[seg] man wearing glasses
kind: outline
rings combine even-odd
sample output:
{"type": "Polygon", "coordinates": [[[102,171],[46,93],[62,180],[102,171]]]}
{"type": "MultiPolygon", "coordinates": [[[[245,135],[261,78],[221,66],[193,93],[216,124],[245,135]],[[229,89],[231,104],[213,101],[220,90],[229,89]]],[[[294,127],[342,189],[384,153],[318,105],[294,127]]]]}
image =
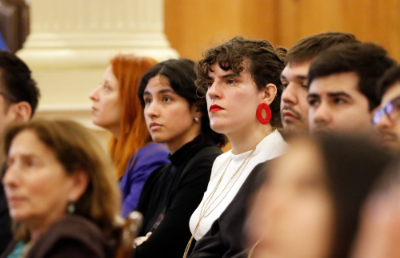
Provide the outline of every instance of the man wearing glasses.
{"type": "Polygon", "coordinates": [[[400,151],[400,66],[396,66],[387,71],[381,80],[378,90],[378,95],[381,99],[381,103],[380,108],[374,111],[373,116],[373,121],[379,134],[382,144],[395,151],[400,151]]]}
{"type": "Polygon", "coordinates": [[[309,127],[312,134],[329,131],[345,133],[350,132],[360,134],[372,134],[371,117],[370,112],[380,104],[380,100],[376,94],[379,79],[384,73],[384,72],[395,64],[394,60],[388,57],[386,52],[383,48],[371,43],[353,43],[336,46],[320,54],[311,64],[308,76],[308,86],[309,86],[307,99],[310,106],[309,111],[309,127]]]}
{"type": "MultiPolygon", "coordinates": [[[[37,106],[40,94],[35,82],[31,77],[31,72],[25,63],[13,54],[0,50],[0,135],[2,135],[6,126],[16,122],[26,122],[32,117],[37,106]]],[[[0,254],[3,252],[8,243],[11,238],[10,224],[11,225],[8,213],[8,209],[4,193],[3,185],[0,183],[0,254]]],[[[2,153],[0,155],[0,167],[3,168],[5,160],[2,153]]],[[[0,174],[0,178],[4,169],[1,169],[0,174]]],[[[0,147],[3,140],[1,138],[0,147]]]]}

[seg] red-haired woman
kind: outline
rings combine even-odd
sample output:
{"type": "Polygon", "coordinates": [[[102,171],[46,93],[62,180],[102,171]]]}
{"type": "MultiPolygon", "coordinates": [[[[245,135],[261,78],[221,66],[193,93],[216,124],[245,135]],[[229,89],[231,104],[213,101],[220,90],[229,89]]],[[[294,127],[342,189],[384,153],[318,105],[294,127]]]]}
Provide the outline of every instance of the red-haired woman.
{"type": "Polygon", "coordinates": [[[141,78],[151,67],[157,63],[154,59],[147,57],[139,57],[132,55],[124,55],[120,54],[113,58],[110,63],[105,72],[102,84],[95,89],[90,95],[90,99],[93,101],[92,114],[92,119],[93,123],[106,129],[112,133],[112,137],[109,143],[109,148],[111,156],[114,162],[117,175],[120,180],[120,187],[123,197],[122,214],[125,218],[131,210],[135,209],[144,183],[150,173],[160,166],[168,162],[168,150],[161,144],[152,143],[143,115],[143,110],[136,94],[141,78]]]}

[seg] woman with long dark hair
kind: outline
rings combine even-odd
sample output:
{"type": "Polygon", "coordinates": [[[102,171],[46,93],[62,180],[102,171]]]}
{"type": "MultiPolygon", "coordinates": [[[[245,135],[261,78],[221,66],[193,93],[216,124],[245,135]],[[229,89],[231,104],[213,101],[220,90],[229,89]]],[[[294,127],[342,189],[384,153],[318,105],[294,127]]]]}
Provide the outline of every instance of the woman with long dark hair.
{"type": "Polygon", "coordinates": [[[168,60],[152,67],[143,77],[139,87],[138,94],[144,108],[145,119],[153,141],[160,143],[165,143],[170,153],[169,158],[172,162],[154,171],[146,182],[137,209],[144,215],[144,224],[137,242],[135,257],[180,257],[190,237],[189,220],[192,213],[200,202],[209,181],[212,165],[216,157],[222,153],[219,147],[225,145],[225,137],[211,130],[205,99],[198,96],[204,96],[205,90],[196,88],[195,81],[194,62],[187,59],[168,60]]]}

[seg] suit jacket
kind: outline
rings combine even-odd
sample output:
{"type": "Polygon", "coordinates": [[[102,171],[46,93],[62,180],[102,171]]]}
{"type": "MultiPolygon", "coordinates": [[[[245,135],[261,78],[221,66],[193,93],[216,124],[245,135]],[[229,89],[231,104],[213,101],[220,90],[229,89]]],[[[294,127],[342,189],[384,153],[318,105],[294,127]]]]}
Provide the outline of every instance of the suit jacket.
{"type": "MultiPolygon", "coordinates": [[[[72,215],[67,215],[60,220],[54,223],[49,228],[36,242],[27,254],[26,258],[40,258],[44,257],[49,258],[100,258],[110,258],[114,257],[117,241],[112,239],[106,239],[106,238],[95,224],[87,219],[80,216],[72,215]]],[[[13,242],[8,247],[1,257],[2,258],[6,258],[13,250],[17,242],[13,242]]]]}
{"type": "Polygon", "coordinates": [[[255,192],[260,188],[267,178],[267,172],[270,161],[266,161],[257,165],[251,172],[235,197],[218,219],[213,224],[211,228],[204,237],[198,240],[189,258],[247,258],[249,250],[243,246],[246,238],[245,226],[247,215],[249,202],[255,192]]]}
{"type": "Polygon", "coordinates": [[[9,213],[5,195],[4,191],[3,184],[0,183],[0,254],[2,254],[7,246],[11,240],[12,236],[11,229],[11,220],[9,216],[9,213]]]}

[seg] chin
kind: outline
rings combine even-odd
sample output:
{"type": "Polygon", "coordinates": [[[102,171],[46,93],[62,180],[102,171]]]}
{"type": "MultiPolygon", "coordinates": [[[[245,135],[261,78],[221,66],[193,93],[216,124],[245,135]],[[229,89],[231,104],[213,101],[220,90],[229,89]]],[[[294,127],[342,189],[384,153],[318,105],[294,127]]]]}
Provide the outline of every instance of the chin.
{"type": "Polygon", "coordinates": [[[155,143],[164,143],[169,140],[167,139],[169,138],[164,137],[161,135],[154,134],[156,135],[151,135],[152,139],[155,143]]]}
{"type": "Polygon", "coordinates": [[[221,134],[225,134],[227,131],[228,126],[225,124],[220,123],[217,121],[210,121],[210,126],[212,130],[216,132],[221,134]]]}

